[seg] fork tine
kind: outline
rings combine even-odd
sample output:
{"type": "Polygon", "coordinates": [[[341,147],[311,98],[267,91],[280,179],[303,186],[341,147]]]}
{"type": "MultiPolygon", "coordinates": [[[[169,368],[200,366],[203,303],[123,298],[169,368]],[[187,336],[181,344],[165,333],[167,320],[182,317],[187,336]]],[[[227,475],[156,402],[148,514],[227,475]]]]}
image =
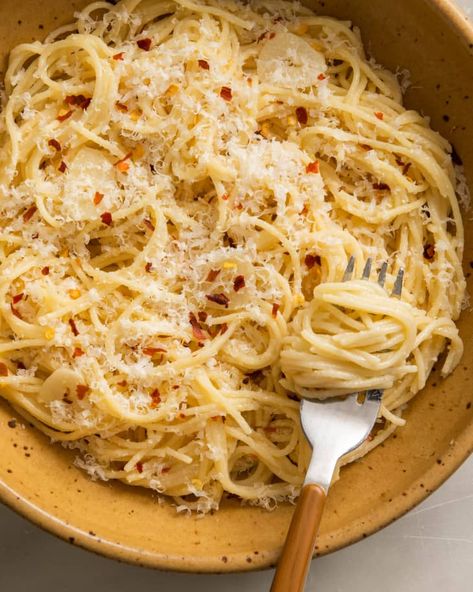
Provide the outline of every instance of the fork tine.
{"type": "Polygon", "coordinates": [[[344,274],[342,282],[343,281],[349,281],[351,278],[354,270],[354,266],[355,260],[354,256],[351,256],[349,260],[346,268],[344,274]]]}
{"type": "Polygon", "coordinates": [[[372,263],[372,259],[370,258],[368,258],[365,265],[362,275],[362,279],[369,279],[371,272],[372,263]]]}
{"type": "Polygon", "coordinates": [[[372,389],[374,390],[370,390],[366,391],[366,400],[378,402],[380,402],[382,399],[383,394],[383,390],[379,389],[372,389]]]}
{"type": "Polygon", "coordinates": [[[404,273],[404,269],[400,268],[397,275],[393,288],[392,292],[392,296],[400,296],[402,291],[404,273]]]}
{"type": "Polygon", "coordinates": [[[388,266],[387,262],[384,262],[379,272],[378,279],[378,284],[382,287],[384,287],[385,280],[386,278],[387,266],[388,266]]]}

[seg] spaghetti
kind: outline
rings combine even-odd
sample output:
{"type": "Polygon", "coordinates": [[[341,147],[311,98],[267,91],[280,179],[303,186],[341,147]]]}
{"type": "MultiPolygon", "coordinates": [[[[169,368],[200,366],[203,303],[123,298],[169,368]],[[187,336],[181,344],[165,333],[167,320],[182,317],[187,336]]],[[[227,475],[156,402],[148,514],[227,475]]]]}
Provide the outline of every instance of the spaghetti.
{"type": "Polygon", "coordinates": [[[0,385],[3,398],[53,440],[80,451],[78,463],[93,476],[150,488],[173,497],[179,509],[211,510],[226,493],[266,506],[297,495],[310,455],[299,424],[298,394],[325,397],[376,386],[386,389],[382,409],[384,424],[371,441],[344,460],[362,456],[402,423],[401,409],[425,383],[436,357],[449,345],[444,372],[451,372],[462,353],[455,322],[461,310],[465,287],[461,265],[463,233],[449,143],[431,130],[422,115],[404,108],[398,79],[366,58],[358,31],[345,22],[319,16],[297,4],[276,0],[246,4],[227,0],[123,0],[115,6],[98,0],[77,14],[77,19],[38,42],[22,44],[11,52],[0,124],[0,190],[2,207],[0,225],[0,385]],[[340,282],[349,257],[354,256],[357,278],[369,256],[377,266],[388,261],[386,289],[365,281],[340,282]],[[407,272],[401,302],[387,296],[400,265],[407,272]]]}

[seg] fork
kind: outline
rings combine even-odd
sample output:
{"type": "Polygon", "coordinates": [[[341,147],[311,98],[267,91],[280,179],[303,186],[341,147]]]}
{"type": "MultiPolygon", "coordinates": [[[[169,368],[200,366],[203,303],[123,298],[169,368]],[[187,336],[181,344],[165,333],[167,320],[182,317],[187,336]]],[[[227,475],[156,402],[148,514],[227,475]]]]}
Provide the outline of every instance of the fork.
{"type": "MultiPolygon", "coordinates": [[[[383,390],[376,389],[365,391],[364,396],[359,393],[353,393],[343,398],[333,398],[320,401],[316,400],[303,399],[301,403],[301,424],[306,437],[314,450],[297,505],[291,523],[273,581],[271,592],[302,592],[304,587],[328,491],[337,462],[344,455],[360,446],[370,434],[379,413],[383,390]]],[[[400,297],[402,289],[404,271],[401,267],[397,273],[391,296],[400,297]]],[[[347,281],[352,278],[356,259],[350,256],[342,281],[347,281]]],[[[383,287],[386,279],[387,263],[383,262],[376,281],[383,287]]],[[[372,259],[367,259],[361,278],[369,281],[371,275],[372,259]]]]}

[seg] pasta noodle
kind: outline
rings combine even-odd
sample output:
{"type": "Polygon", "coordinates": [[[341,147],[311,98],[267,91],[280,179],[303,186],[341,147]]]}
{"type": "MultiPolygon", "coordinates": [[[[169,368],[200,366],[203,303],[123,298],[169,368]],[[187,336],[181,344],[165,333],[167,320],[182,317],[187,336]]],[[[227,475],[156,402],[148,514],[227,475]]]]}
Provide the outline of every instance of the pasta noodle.
{"type": "Polygon", "coordinates": [[[75,22],[50,34],[45,41],[22,44],[11,52],[0,119],[0,262],[0,394],[52,440],[79,451],[77,463],[95,478],[120,480],[172,496],[179,510],[210,511],[228,494],[265,506],[297,495],[311,454],[300,429],[298,396],[328,397],[373,387],[386,389],[377,434],[342,462],[357,459],[403,424],[401,409],[424,385],[437,356],[448,346],[444,375],[456,366],[463,348],[454,322],[460,314],[465,287],[462,269],[463,230],[449,143],[431,130],[425,117],[404,108],[398,79],[365,56],[359,32],[348,23],[317,15],[298,4],[277,0],[243,3],[230,0],[121,0],[116,6],[98,0],[77,14],[75,22]],[[350,256],[355,258],[355,279],[369,257],[377,269],[387,261],[386,289],[366,280],[341,281],[350,256]],[[400,266],[406,271],[401,300],[388,295],[400,266]]]}

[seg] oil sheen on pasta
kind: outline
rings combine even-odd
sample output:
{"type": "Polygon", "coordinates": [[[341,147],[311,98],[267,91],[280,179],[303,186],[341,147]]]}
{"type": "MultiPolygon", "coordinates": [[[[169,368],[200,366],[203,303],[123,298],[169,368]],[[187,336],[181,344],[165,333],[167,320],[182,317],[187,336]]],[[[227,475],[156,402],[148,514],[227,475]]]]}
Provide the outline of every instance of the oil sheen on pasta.
{"type": "Polygon", "coordinates": [[[289,2],[123,0],[116,5],[96,1],[44,41],[20,45],[11,53],[0,122],[1,267],[0,382],[2,396],[54,441],[79,450],[77,463],[93,476],[148,487],[173,497],[178,508],[209,511],[228,493],[265,506],[296,496],[307,465],[309,451],[300,430],[297,394],[325,397],[376,386],[386,389],[377,433],[345,463],[364,454],[402,424],[401,408],[422,388],[438,355],[447,347],[444,374],[454,369],[463,349],[455,325],[465,295],[462,268],[463,228],[457,197],[459,191],[449,143],[430,129],[425,117],[402,107],[399,80],[366,57],[357,29],[289,2]],[[368,281],[340,282],[349,257],[355,256],[357,278],[369,256],[376,268],[388,261],[386,290],[368,281]],[[402,301],[388,296],[400,265],[406,270],[402,301]]]}

